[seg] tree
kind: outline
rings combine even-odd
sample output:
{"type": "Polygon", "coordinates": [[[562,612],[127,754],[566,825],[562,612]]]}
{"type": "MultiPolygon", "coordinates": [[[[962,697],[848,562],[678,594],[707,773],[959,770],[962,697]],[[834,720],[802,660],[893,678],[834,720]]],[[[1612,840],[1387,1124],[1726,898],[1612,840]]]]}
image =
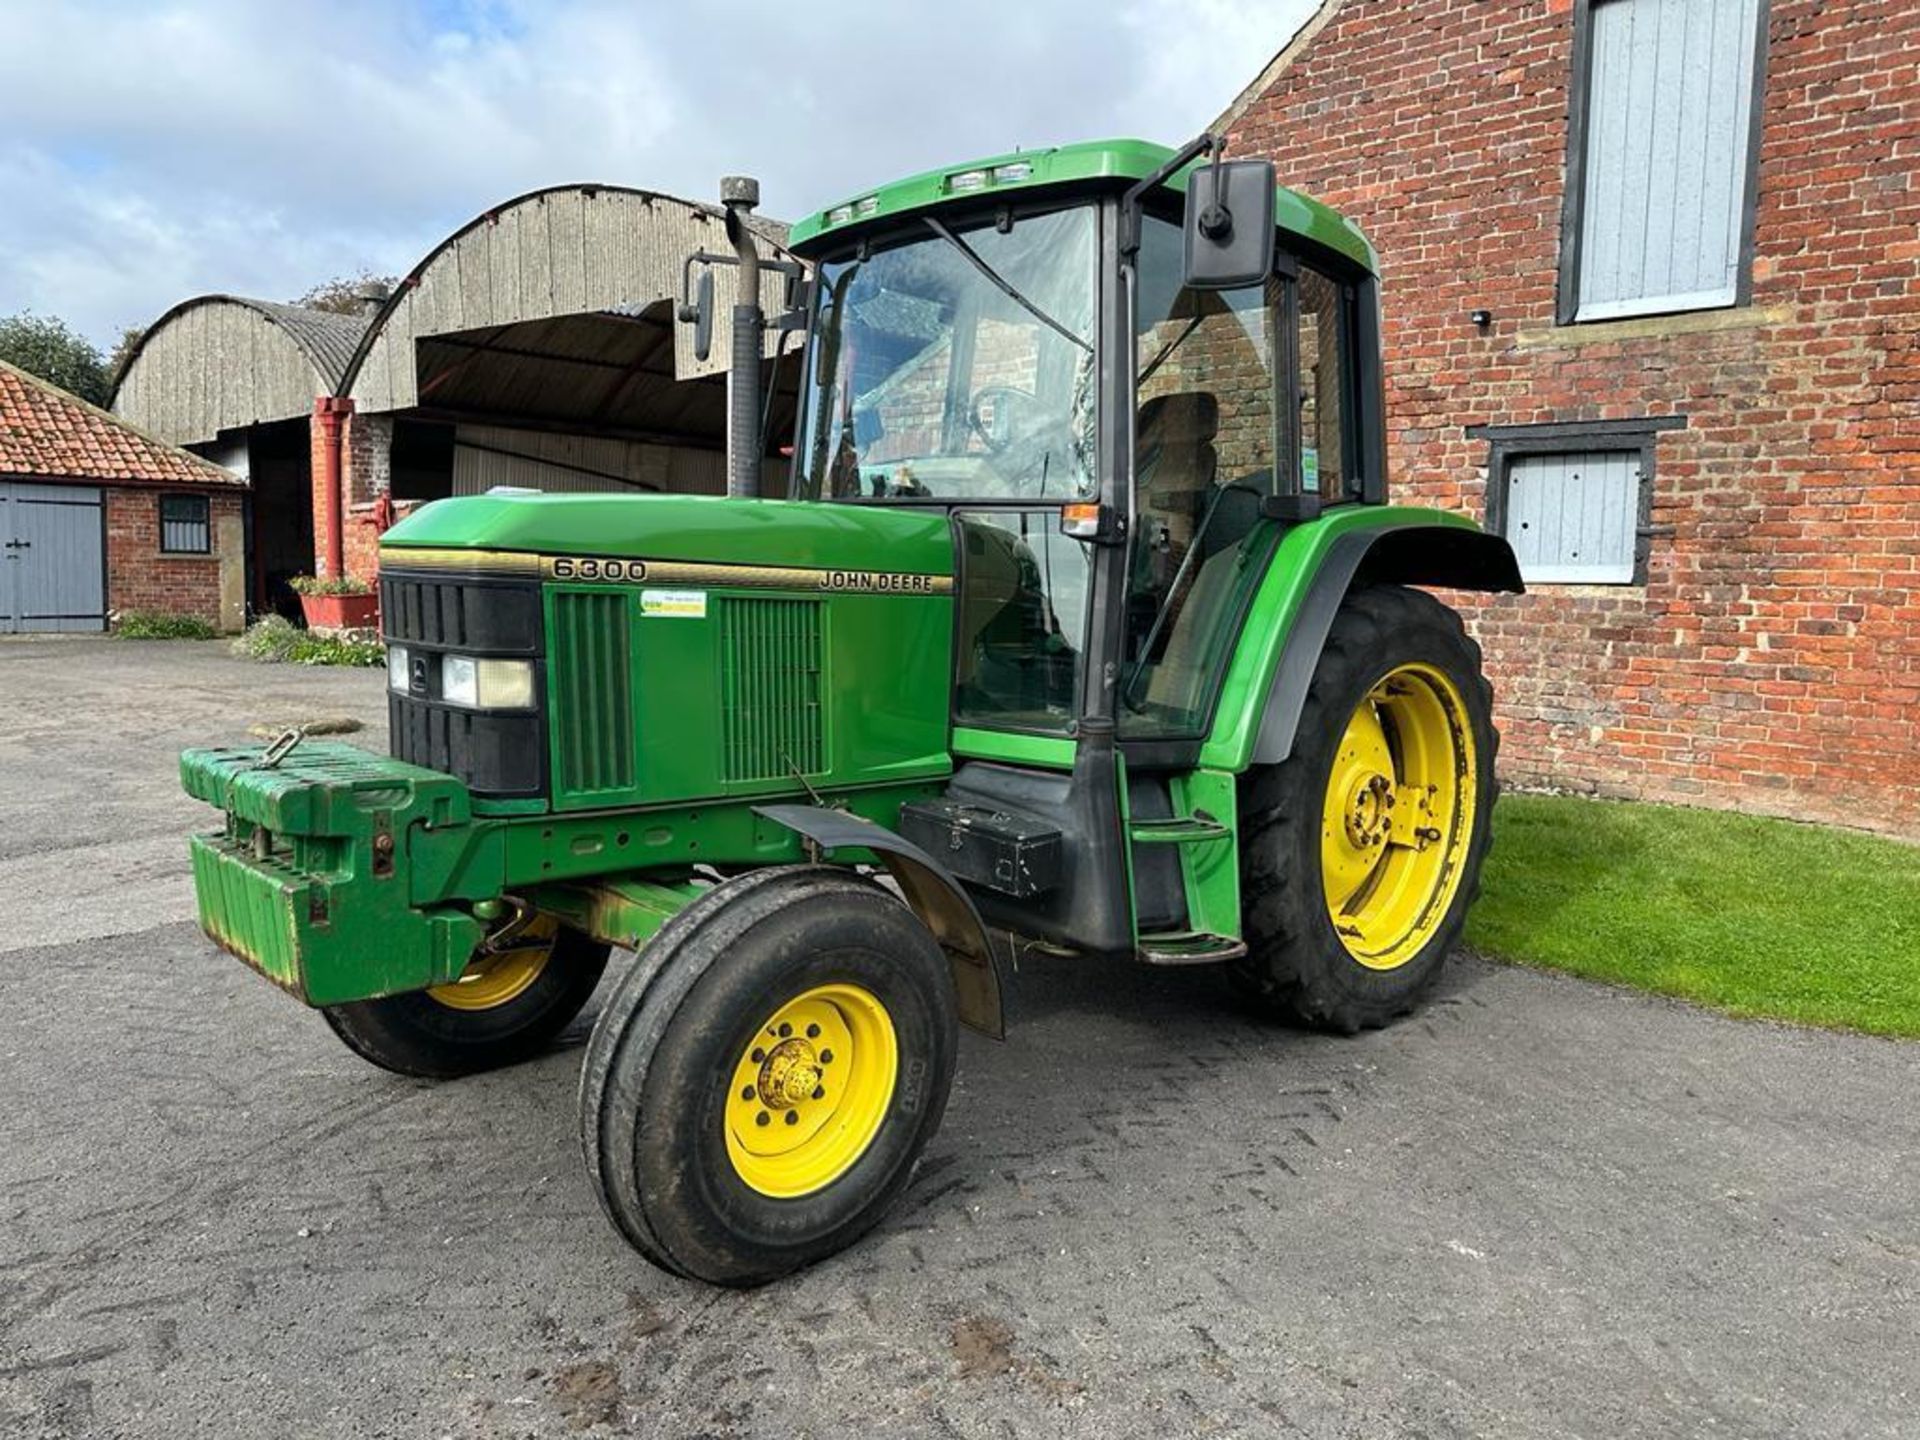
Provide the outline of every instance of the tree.
{"type": "Polygon", "coordinates": [[[106,362],[107,372],[110,380],[119,375],[126,362],[146,336],[146,326],[129,326],[123,330],[106,362]]]}
{"type": "Polygon", "coordinates": [[[336,277],[314,286],[291,303],[305,307],[342,315],[363,315],[369,308],[369,292],[377,287],[380,292],[390,292],[398,283],[397,277],[376,275],[363,268],[358,274],[336,277]]]}
{"type": "Polygon", "coordinates": [[[0,359],[98,406],[106,405],[110,395],[110,372],[98,348],[56,317],[41,317],[25,311],[0,319],[0,359]]]}

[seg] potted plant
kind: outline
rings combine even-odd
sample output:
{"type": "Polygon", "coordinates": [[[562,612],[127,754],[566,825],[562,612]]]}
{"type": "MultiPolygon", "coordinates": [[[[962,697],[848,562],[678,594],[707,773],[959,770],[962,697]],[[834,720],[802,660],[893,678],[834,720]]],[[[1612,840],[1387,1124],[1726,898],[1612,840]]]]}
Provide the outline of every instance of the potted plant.
{"type": "Polygon", "coordinates": [[[300,597],[304,619],[310,629],[361,629],[373,627],[377,623],[378,603],[377,597],[367,582],[352,576],[315,577],[311,576],[295,576],[288,583],[300,597]]]}

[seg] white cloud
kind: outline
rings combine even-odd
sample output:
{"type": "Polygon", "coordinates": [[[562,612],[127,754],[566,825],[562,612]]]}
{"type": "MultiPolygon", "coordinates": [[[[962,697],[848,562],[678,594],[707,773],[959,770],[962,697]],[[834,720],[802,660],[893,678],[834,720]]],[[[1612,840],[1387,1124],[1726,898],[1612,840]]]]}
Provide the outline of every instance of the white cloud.
{"type": "Polygon", "coordinates": [[[343,0],[321,7],[228,0],[99,0],[78,4],[0,0],[0,315],[24,308],[63,316],[103,343],[193,292],[224,290],[286,299],[325,277],[362,268],[403,271],[444,234],[490,204],[539,185],[591,178],[705,197],[727,171],[761,175],[768,213],[791,218],[883,177],[1006,149],[1123,133],[1177,141],[1211,120],[1311,9],[1311,0],[1237,6],[1226,0],[1136,0],[1121,10],[989,0],[938,8],[839,0],[798,7],[747,0],[724,7],[607,0],[419,0],[414,6],[343,0]]]}

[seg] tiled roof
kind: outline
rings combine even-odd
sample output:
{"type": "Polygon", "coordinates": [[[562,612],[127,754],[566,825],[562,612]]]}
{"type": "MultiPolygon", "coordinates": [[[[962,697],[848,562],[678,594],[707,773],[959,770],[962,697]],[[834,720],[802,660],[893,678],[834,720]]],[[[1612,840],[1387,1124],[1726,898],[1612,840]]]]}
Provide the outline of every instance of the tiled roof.
{"type": "Polygon", "coordinates": [[[153,437],[98,408],[0,360],[0,475],[132,485],[244,486],[246,482],[231,472],[153,437]]]}

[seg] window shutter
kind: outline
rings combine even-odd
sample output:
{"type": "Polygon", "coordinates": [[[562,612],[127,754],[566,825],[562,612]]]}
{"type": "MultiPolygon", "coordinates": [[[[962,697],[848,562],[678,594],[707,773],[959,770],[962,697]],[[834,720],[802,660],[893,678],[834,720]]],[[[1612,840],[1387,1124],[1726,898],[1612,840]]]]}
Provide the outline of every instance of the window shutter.
{"type": "Polygon", "coordinates": [[[1632,583],[1638,522],[1641,456],[1639,450],[1523,454],[1512,457],[1508,471],[1504,531],[1518,559],[1524,580],[1531,583],[1632,583]]]}
{"type": "Polygon", "coordinates": [[[1731,305],[1739,299],[1753,113],[1761,0],[1592,0],[1576,320],[1589,320],[1731,305]]]}

